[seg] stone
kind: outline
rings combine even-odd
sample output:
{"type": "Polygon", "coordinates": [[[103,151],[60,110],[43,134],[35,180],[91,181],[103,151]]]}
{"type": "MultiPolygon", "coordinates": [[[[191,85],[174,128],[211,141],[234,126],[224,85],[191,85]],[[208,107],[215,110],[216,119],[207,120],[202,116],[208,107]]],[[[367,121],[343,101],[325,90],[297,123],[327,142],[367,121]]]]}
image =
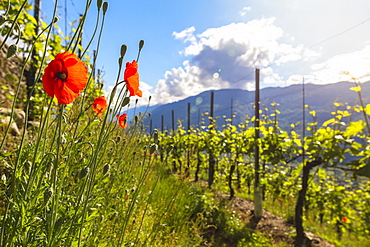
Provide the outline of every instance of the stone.
{"type": "Polygon", "coordinates": [[[7,116],[0,118],[0,127],[4,133],[6,129],[10,122],[10,133],[14,136],[20,136],[21,134],[17,125],[10,117],[11,116],[7,116]]]}
{"type": "Polygon", "coordinates": [[[28,121],[27,124],[27,128],[39,128],[40,126],[40,122],[38,121],[28,121]]]}
{"type": "MultiPolygon", "coordinates": [[[[26,115],[24,111],[20,109],[14,109],[14,113],[13,118],[15,120],[17,125],[19,129],[24,127],[25,121],[26,115]]],[[[0,106],[0,115],[10,116],[11,114],[12,109],[10,108],[1,108],[0,106]]]]}

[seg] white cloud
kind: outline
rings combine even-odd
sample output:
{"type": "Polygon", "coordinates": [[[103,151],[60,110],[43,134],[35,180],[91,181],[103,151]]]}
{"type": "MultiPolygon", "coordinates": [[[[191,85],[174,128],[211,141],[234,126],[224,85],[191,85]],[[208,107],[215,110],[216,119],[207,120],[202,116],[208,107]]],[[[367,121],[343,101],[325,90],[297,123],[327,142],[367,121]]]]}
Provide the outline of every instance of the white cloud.
{"type": "Polygon", "coordinates": [[[195,42],[196,40],[195,36],[193,34],[194,31],[196,30],[194,26],[192,26],[178,33],[177,32],[173,32],[173,37],[174,35],[175,39],[182,39],[184,43],[185,42],[189,41],[191,42],[195,42]]]}
{"type": "Polygon", "coordinates": [[[170,71],[165,72],[164,79],[160,79],[154,90],[154,94],[157,102],[159,103],[168,103],[180,100],[186,97],[191,95],[195,95],[203,91],[213,89],[220,89],[226,86],[225,83],[214,78],[213,75],[202,79],[202,71],[198,66],[192,65],[190,61],[186,60],[183,64],[183,66],[178,68],[174,68],[170,71]]]}
{"type": "Polygon", "coordinates": [[[292,75],[288,78],[287,83],[289,85],[302,83],[303,79],[302,75],[292,75]]]}
{"type": "Polygon", "coordinates": [[[370,45],[366,45],[362,50],[350,53],[338,55],[331,58],[323,63],[311,65],[314,71],[315,79],[315,83],[320,84],[334,83],[340,81],[345,81],[351,80],[351,77],[357,78],[364,82],[370,80],[370,56],[369,58],[370,50],[370,45]],[[345,74],[346,70],[350,73],[350,76],[345,74]]]}
{"type": "Polygon", "coordinates": [[[292,45],[281,43],[278,41],[283,35],[283,30],[274,25],[274,18],[254,20],[244,23],[232,23],[228,25],[217,28],[211,28],[199,34],[195,34],[196,29],[193,27],[188,28],[180,32],[173,32],[175,38],[189,43],[180,53],[191,58],[183,62],[183,66],[169,70],[165,74],[163,79],[159,80],[157,86],[153,89],[153,93],[156,103],[167,103],[180,100],[192,95],[195,95],[203,91],[226,88],[238,88],[250,90],[254,88],[254,70],[258,67],[262,68],[261,73],[263,76],[262,83],[266,86],[273,86],[285,84],[282,77],[270,66],[277,66],[304,58],[306,50],[302,46],[294,47],[292,45]]]}
{"type": "Polygon", "coordinates": [[[242,15],[242,17],[246,15],[248,11],[249,13],[251,11],[251,7],[249,6],[247,7],[243,7],[243,8],[239,13],[241,17],[242,15]]]}
{"type": "MultiPolygon", "coordinates": [[[[137,105],[137,107],[148,105],[148,104],[153,105],[157,104],[159,102],[153,102],[153,98],[152,98],[149,103],[149,98],[153,93],[150,91],[154,88],[153,87],[146,83],[142,81],[140,81],[139,86],[140,84],[139,88],[142,92],[142,97],[135,96],[131,97],[130,98],[130,106],[134,108],[136,100],[138,100],[137,105]]],[[[125,93],[126,88],[124,83],[118,85],[114,95],[114,98],[112,104],[113,106],[121,103],[123,98],[126,96],[129,96],[129,92],[125,93]],[[124,91],[121,90],[123,89],[124,91]]],[[[112,91],[114,88],[114,86],[109,86],[104,90],[104,94],[108,100],[111,95],[112,91]]]]}

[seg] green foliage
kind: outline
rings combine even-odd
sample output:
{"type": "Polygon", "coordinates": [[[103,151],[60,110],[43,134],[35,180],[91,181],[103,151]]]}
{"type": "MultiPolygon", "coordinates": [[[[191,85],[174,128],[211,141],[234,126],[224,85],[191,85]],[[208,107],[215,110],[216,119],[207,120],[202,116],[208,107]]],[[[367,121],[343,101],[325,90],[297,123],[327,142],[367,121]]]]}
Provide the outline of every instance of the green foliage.
{"type": "MultiPolygon", "coordinates": [[[[242,219],[235,211],[231,211],[227,201],[216,194],[216,198],[213,192],[202,191],[203,195],[198,200],[196,211],[196,220],[202,220],[203,239],[204,237],[203,243],[212,246],[236,246],[240,247],[263,246],[281,246],[279,245],[273,244],[271,239],[261,233],[255,232],[248,227],[248,222],[242,219]]],[[[282,242],[282,246],[284,246],[282,242]]]]}
{"type": "MultiPolygon", "coordinates": [[[[96,96],[101,96],[101,85],[97,85],[91,77],[85,90],[72,104],[65,106],[59,105],[43,91],[39,82],[43,68],[58,53],[67,48],[60,46],[63,40],[59,32],[54,36],[50,34],[50,25],[41,24],[39,28],[45,30],[35,41],[34,21],[27,21],[29,8],[28,1],[24,1],[22,7],[20,1],[11,1],[6,15],[12,20],[1,30],[12,37],[19,38],[26,44],[32,44],[36,58],[27,64],[31,52],[30,47],[25,46],[22,51],[27,57],[21,72],[29,65],[36,68],[35,84],[32,98],[26,103],[28,109],[33,101],[35,118],[40,121],[40,127],[24,130],[20,138],[11,138],[6,131],[1,133],[1,151],[0,162],[7,165],[1,167],[0,194],[0,246],[125,246],[130,245],[149,246],[183,246],[186,242],[198,247],[203,240],[200,234],[201,224],[198,220],[188,221],[194,213],[192,209],[196,207],[198,196],[196,190],[184,185],[185,183],[168,176],[155,155],[157,151],[158,138],[152,142],[150,138],[140,131],[140,120],[143,116],[137,116],[129,128],[123,129],[109,117],[120,112],[122,103],[109,101],[109,106],[103,117],[98,118],[91,108],[91,104],[96,96]],[[17,23],[23,33],[15,32],[10,23],[17,23]]],[[[21,79],[17,78],[17,93],[13,93],[7,85],[3,85],[3,89],[9,89],[9,94],[14,100],[18,100],[21,79]]],[[[87,54],[82,59],[91,70],[87,54]]],[[[107,3],[103,2],[103,10],[107,11],[107,3]]],[[[81,31],[84,25],[79,25],[76,31],[81,31]]],[[[70,43],[76,43],[77,38],[71,38],[70,43]]]]}
{"type": "MultiPolygon", "coordinates": [[[[217,129],[216,120],[212,119],[212,123],[185,131],[180,123],[178,130],[169,134],[156,131],[150,136],[140,131],[143,115],[135,116],[129,128],[121,129],[110,117],[120,113],[129,100],[126,89],[117,102],[109,101],[109,111],[100,119],[90,108],[94,98],[102,94],[101,85],[96,84],[91,74],[86,89],[74,103],[67,106],[58,105],[44,93],[39,82],[45,65],[59,53],[67,49],[74,51],[81,50],[82,59],[90,69],[94,68],[80,43],[79,35],[82,31],[85,13],[74,30],[67,47],[63,47],[64,39],[54,20],[49,24],[40,22],[39,33],[35,33],[36,21],[29,13],[31,7],[27,1],[11,0],[9,6],[3,1],[6,12],[0,19],[1,33],[4,37],[10,37],[24,44],[18,53],[23,55],[22,73],[30,66],[35,69],[33,96],[25,102],[27,110],[33,105],[32,113],[40,122],[40,127],[22,133],[22,137],[11,139],[7,134],[9,127],[1,136],[1,161],[0,200],[0,246],[127,246],[131,245],[146,246],[272,246],[269,239],[262,235],[251,231],[241,217],[229,210],[228,203],[190,184],[189,180],[207,180],[211,174],[208,164],[215,164],[212,179],[215,189],[234,193],[234,187],[241,193],[252,195],[254,178],[254,147],[259,147],[262,166],[261,182],[265,202],[286,209],[285,215],[289,220],[293,217],[291,208],[300,189],[302,161],[323,160],[323,165],[315,168],[314,174],[310,174],[310,185],[307,192],[304,216],[307,227],[317,230],[321,227],[327,230],[333,241],[344,244],[346,236],[354,242],[365,242],[370,232],[370,192],[369,187],[370,143],[368,118],[370,106],[361,105],[350,107],[336,102],[333,118],[318,126],[316,110],[310,109],[313,121],[302,127],[310,134],[304,137],[298,129],[299,124],[292,124],[290,131],[284,131],[279,127],[278,116],[280,112],[276,103],[272,104],[272,114],[265,105],[260,122],[261,139],[255,140],[255,129],[252,125],[253,118],[247,117],[245,122],[234,126],[231,119],[224,119],[225,124],[217,129]],[[363,119],[353,120],[353,113],[363,113],[363,119]]],[[[20,102],[21,79],[8,72],[7,76],[18,89],[7,92],[7,98],[20,102]]],[[[103,19],[108,9],[108,2],[98,1],[96,7],[103,10],[103,19]]],[[[361,87],[357,81],[354,89],[361,97],[361,87]]],[[[122,45],[120,63],[128,47],[122,45]]],[[[7,54],[13,55],[16,50],[14,45],[7,54]]],[[[14,85],[2,85],[2,89],[9,89],[14,85]]],[[[139,53],[144,43],[139,42],[139,53]]],[[[87,11],[92,1],[87,1],[87,11]]]]}
{"type": "MultiPolygon", "coordinates": [[[[285,204],[290,208],[281,213],[291,220],[295,217],[291,207],[300,190],[302,166],[300,162],[303,156],[307,162],[319,158],[324,161],[322,166],[318,168],[311,176],[305,207],[305,218],[320,223],[333,231],[337,242],[344,233],[351,233],[357,241],[363,241],[363,236],[368,234],[369,201],[368,180],[362,177],[370,177],[369,172],[370,154],[368,144],[370,140],[367,131],[367,124],[361,119],[353,122],[352,114],[368,108],[359,106],[348,106],[344,104],[336,103],[333,118],[325,122],[320,127],[316,121],[315,110],[310,110],[314,121],[307,124],[306,130],[309,134],[303,139],[298,130],[299,124],[291,124],[292,129],[288,132],[279,128],[277,117],[279,112],[273,103],[273,113],[269,114],[266,106],[261,118],[260,129],[261,137],[258,141],[258,146],[260,150],[262,167],[261,183],[263,187],[263,195],[265,202],[270,202],[283,208],[285,204]],[[352,223],[345,224],[341,221],[343,217],[350,219],[352,223]]],[[[187,132],[181,129],[171,135],[162,134],[160,141],[160,150],[166,157],[165,162],[169,166],[174,164],[169,162],[174,160],[178,164],[186,163],[190,164],[190,175],[199,176],[204,180],[208,180],[208,160],[211,152],[216,158],[215,187],[224,191],[229,191],[232,197],[233,186],[248,194],[253,194],[251,186],[254,181],[254,165],[255,129],[251,124],[247,116],[247,121],[237,126],[231,125],[229,120],[225,120],[226,124],[219,129],[210,129],[205,125],[187,132]],[[191,154],[186,156],[185,150],[191,154]]],[[[221,225],[227,228],[228,222],[222,221],[221,225]]],[[[181,174],[181,170],[174,171],[181,174]]]]}
{"type": "MultiPolygon", "coordinates": [[[[18,50],[17,54],[19,60],[22,65],[19,69],[19,74],[24,74],[27,81],[28,88],[24,87],[19,89],[12,89],[15,91],[27,91],[27,95],[33,95],[27,101],[27,97],[22,97],[22,101],[18,100],[17,104],[26,103],[30,105],[29,110],[31,111],[30,115],[33,118],[41,115],[41,107],[44,101],[48,98],[42,91],[40,83],[42,72],[47,63],[54,59],[57,54],[67,50],[74,51],[77,46],[73,44],[75,40],[71,37],[65,36],[59,27],[56,22],[56,18],[48,24],[40,19],[38,23],[30,13],[33,9],[32,5],[27,1],[11,0],[9,6],[8,10],[5,15],[7,20],[1,27],[1,33],[5,38],[0,45],[3,47],[8,37],[16,40],[22,44],[17,46],[18,50]],[[67,47],[64,45],[67,41],[71,44],[67,47]]],[[[92,102],[95,98],[103,94],[102,88],[102,84],[98,85],[93,82],[94,78],[90,75],[90,82],[85,90],[87,97],[85,100],[92,102]]],[[[90,58],[84,51],[82,59],[88,68],[92,69],[95,65],[91,63],[90,58]]],[[[15,54],[13,50],[14,44],[8,47],[8,53],[15,54]]],[[[86,49],[78,44],[80,52],[86,49]]],[[[82,30],[83,25],[79,25],[79,30],[82,30]]],[[[19,80],[18,85],[22,84],[19,80]]],[[[92,35],[91,40],[95,37],[92,35]]],[[[6,4],[4,0],[3,5],[6,4]]]]}

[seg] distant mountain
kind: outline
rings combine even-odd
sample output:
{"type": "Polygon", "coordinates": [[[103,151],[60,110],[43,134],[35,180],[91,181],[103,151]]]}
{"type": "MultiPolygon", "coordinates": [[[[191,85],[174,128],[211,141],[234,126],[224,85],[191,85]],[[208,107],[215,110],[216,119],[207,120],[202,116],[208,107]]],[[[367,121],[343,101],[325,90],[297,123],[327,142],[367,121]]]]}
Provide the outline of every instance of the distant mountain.
{"type": "MultiPolygon", "coordinates": [[[[187,111],[189,102],[191,107],[190,122],[191,126],[198,126],[204,117],[207,125],[209,122],[208,118],[202,116],[205,112],[210,112],[210,99],[211,91],[207,91],[195,96],[192,96],[180,101],[158,106],[154,106],[148,110],[150,117],[146,118],[144,122],[149,131],[151,121],[152,129],[156,128],[162,130],[162,117],[164,130],[170,130],[172,127],[172,111],[174,112],[175,128],[177,128],[178,121],[182,121],[183,126],[187,128],[187,111]]],[[[317,119],[320,124],[332,117],[331,112],[335,109],[334,102],[345,103],[351,106],[359,104],[359,98],[357,93],[349,89],[355,86],[353,82],[337,82],[339,83],[322,85],[310,84],[305,84],[305,104],[309,106],[311,110],[315,110],[317,114],[317,119]]],[[[269,108],[268,114],[273,113],[271,103],[278,103],[277,109],[281,112],[278,116],[279,126],[286,129],[293,123],[302,122],[302,105],[303,103],[302,96],[303,85],[293,85],[286,87],[272,87],[260,89],[261,109],[269,108]]],[[[224,118],[230,118],[234,114],[233,124],[244,122],[246,114],[251,117],[254,116],[254,104],[255,92],[246,90],[236,89],[222,89],[220,90],[214,90],[214,117],[217,118],[217,125],[222,126],[225,122],[224,118]]],[[[370,104],[370,82],[362,83],[362,96],[365,104],[370,104]]],[[[310,110],[306,108],[306,122],[313,122],[313,118],[308,113],[310,110]]],[[[136,112],[142,111],[140,107],[136,112]]],[[[361,117],[359,114],[356,118],[361,117]]]]}

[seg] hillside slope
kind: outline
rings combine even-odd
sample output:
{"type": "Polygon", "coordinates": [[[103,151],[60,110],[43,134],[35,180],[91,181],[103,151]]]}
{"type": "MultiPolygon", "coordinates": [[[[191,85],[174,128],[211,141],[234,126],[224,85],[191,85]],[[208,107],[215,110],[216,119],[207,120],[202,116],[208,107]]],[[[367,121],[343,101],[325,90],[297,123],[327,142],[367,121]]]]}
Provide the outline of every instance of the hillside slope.
{"type": "MultiPolygon", "coordinates": [[[[311,110],[317,111],[317,120],[320,123],[332,117],[331,112],[335,109],[334,102],[343,103],[350,105],[354,105],[359,103],[359,98],[357,93],[349,89],[354,86],[354,82],[337,82],[339,83],[322,85],[309,84],[305,85],[305,101],[311,110]]],[[[188,103],[190,103],[191,109],[191,116],[190,114],[191,125],[196,126],[202,121],[202,114],[210,111],[210,90],[195,96],[192,96],[180,101],[156,107],[151,113],[152,128],[162,129],[162,114],[163,116],[163,126],[165,130],[170,130],[172,126],[172,111],[174,111],[175,127],[178,121],[182,121],[184,126],[187,127],[187,113],[188,103]]],[[[270,110],[269,114],[273,113],[271,103],[275,102],[279,104],[277,108],[281,113],[278,118],[280,124],[283,128],[287,128],[292,123],[302,122],[302,85],[292,85],[287,87],[272,87],[261,89],[260,93],[261,97],[261,103],[270,110]]],[[[254,116],[254,91],[243,90],[239,89],[222,89],[214,91],[214,116],[230,118],[234,112],[233,124],[237,124],[244,121],[246,115],[254,116]]],[[[370,82],[362,83],[362,96],[365,104],[370,104],[370,82]]],[[[306,108],[306,118],[308,122],[312,122],[313,120],[306,108]]],[[[217,123],[219,126],[225,123],[221,118],[217,123]]],[[[145,125],[149,127],[149,118],[144,121],[145,125]]]]}

